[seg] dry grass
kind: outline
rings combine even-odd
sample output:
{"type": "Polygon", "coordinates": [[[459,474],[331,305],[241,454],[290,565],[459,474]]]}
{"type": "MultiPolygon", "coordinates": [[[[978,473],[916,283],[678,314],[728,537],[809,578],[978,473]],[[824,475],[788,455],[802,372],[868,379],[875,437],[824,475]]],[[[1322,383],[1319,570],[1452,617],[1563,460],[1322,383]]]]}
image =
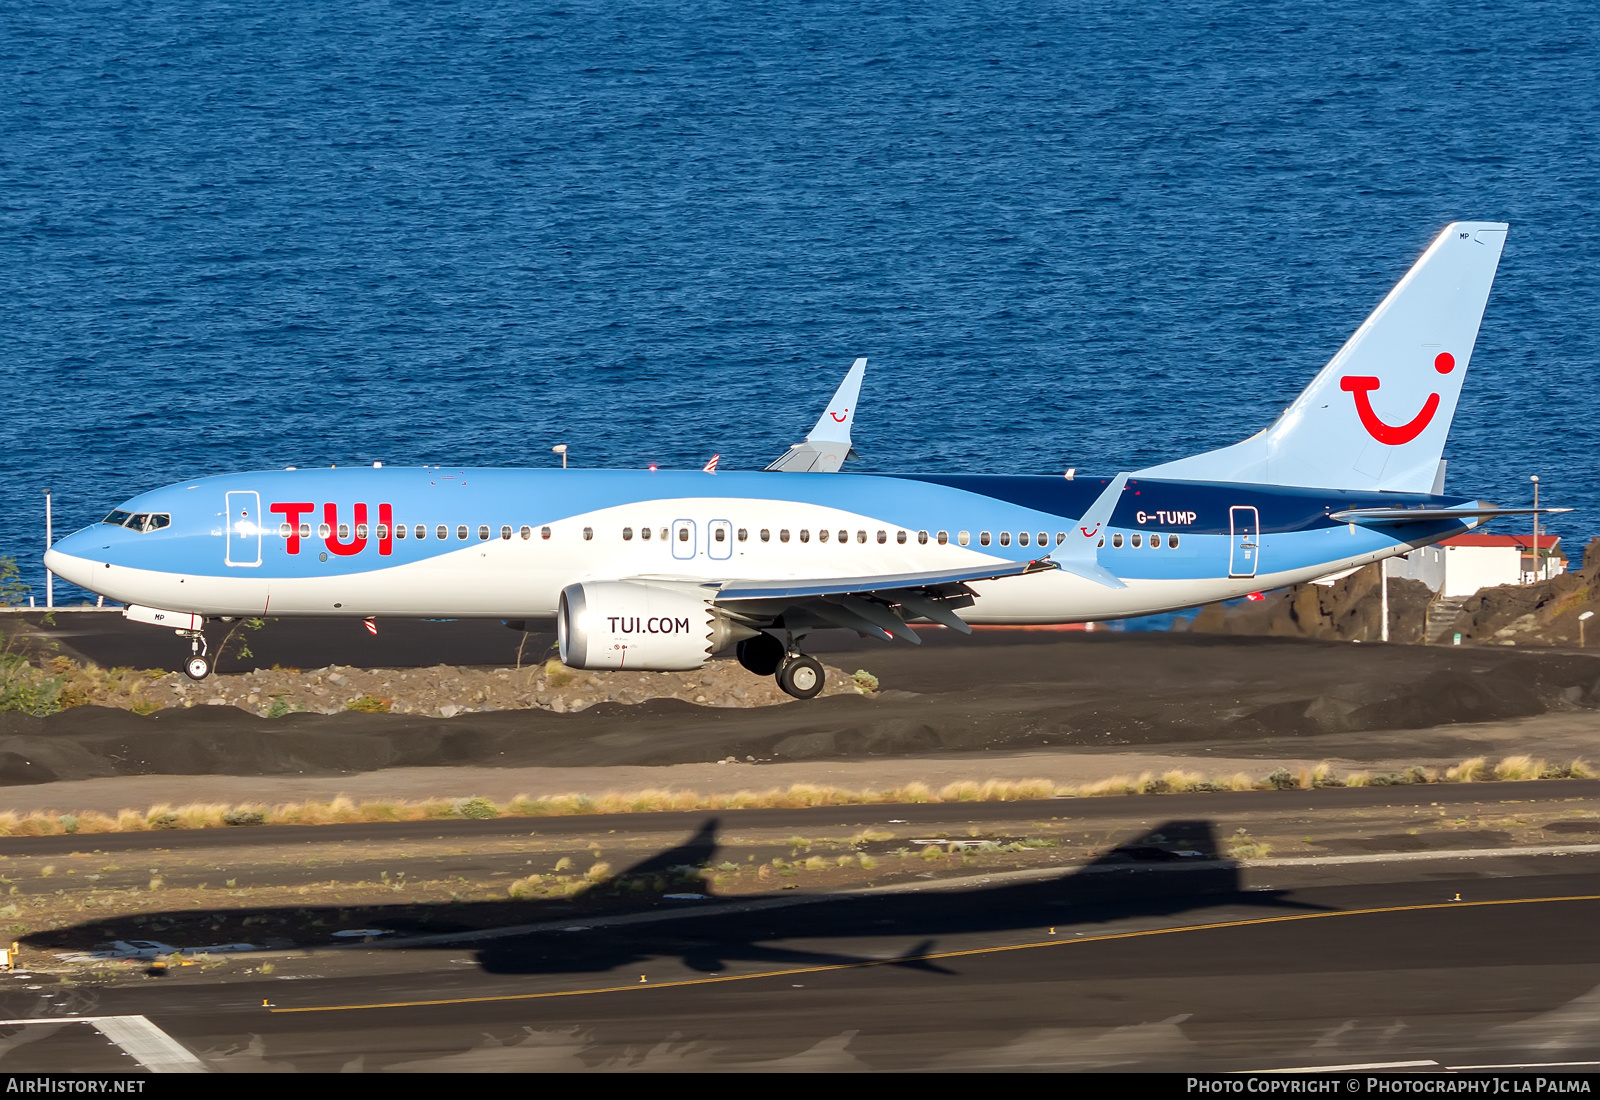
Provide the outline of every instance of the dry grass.
{"type": "MultiPolygon", "coordinates": [[[[1079,785],[1057,785],[1046,779],[963,781],[946,784],[937,791],[920,781],[881,789],[856,790],[809,784],[706,795],[690,790],[648,789],[634,792],[564,793],[535,797],[520,793],[502,805],[478,796],[411,801],[378,799],[356,802],[342,795],[331,800],[268,804],[195,803],[182,805],[157,804],[143,811],[124,809],[112,815],[94,811],[0,812],[0,836],[35,836],[271,825],[312,825],[510,817],[515,818],[753,808],[783,808],[912,803],[958,803],[1121,796],[1170,793],[1471,782],[1594,777],[1594,768],[1581,758],[1560,766],[1522,754],[1490,766],[1485,757],[1473,757],[1445,770],[1417,767],[1389,773],[1354,772],[1340,778],[1327,762],[1292,774],[1283,769],[1258,777],[1243,772],[1217,778],[1180,770],[1113,777],[1079,785]]],[[[854,841],[893,839],[868,831],[854,841]]]]}

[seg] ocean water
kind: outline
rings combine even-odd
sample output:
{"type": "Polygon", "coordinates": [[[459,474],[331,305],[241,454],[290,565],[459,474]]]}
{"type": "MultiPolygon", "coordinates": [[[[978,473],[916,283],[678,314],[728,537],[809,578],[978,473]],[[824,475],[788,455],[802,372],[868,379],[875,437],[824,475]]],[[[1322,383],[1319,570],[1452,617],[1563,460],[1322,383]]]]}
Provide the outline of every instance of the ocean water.
{"type": "Polygon", "coordinates": [[[15,554],[42,595],[42,489],[54,490],[58,531],[76,529],[137,490],[201,474],[294,464],[551,464],[562,441],[578,466],[761,466],[805,433],[854,355],[872,357],[856,430],[861,470],[1122,470],[1236,441],[1270,422],[1450,219],[1501,218],[1513,226],[1448,449],[1451,488],[1517,504],[1538,473],[1548,502],[1580,509],[1549,526],[1577,545],[1600,529],[1596,349],[1599,326],[1600,8],[1587,0],[1510,3],[1017,3],[953,0],[921,10],[854,3],[526,3],[63,0],[0,10],[0,554],[15,554]]]}

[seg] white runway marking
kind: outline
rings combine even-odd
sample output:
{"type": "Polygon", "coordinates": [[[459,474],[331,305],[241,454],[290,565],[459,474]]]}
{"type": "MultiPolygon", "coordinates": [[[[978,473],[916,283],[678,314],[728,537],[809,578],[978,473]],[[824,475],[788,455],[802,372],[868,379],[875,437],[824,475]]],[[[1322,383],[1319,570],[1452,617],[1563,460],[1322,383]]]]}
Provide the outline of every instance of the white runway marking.
{"type": "Polygon", "coordinates": [[[143,1067],[153,1073],[208,1072],[207,1068],[195,1055],[142,1015],[114,1016],[50,1017],[0,1021],[0,1026],[27,1026],[87,1023],[126,1052],[143,1067]]]}

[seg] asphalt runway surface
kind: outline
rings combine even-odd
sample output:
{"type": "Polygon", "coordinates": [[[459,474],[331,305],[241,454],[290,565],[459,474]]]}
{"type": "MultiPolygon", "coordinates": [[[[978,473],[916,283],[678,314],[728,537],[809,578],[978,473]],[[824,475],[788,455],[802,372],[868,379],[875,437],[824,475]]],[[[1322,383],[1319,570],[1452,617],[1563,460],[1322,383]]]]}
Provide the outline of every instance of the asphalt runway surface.
{"type": "MultiPolygon", "coordinates": [[[[208,982],[179,977],[86,992],[7,982],[2,1009],[11,1019],[142,1015],[207,1068],[221,1070],[795,1070],[1082,1069],[1239,1070],[1398,1064],[1416,1068],[1600,1062],[1600,855],[1446,859],[1426,866],[1243,870],[1229,863],[1138,869],[831,899],[613,926],[572,926],[488,943],[323,953],[300,972],[208,982]]],[[[100,1069],[82,1024],[32,1023],[7,1035],[0,1070],[100,1069]]]]}
{"type": "MultiPolygon", "coordinates": [[[[877,887],[785,892],[585,910],[557,902],[522,907],[534,923],[416,933],[372,944],[265,952],[216,971],[177,967],[95,984],[20,973],[1,980],[0,1071],[127,1069],[131,1051],[155,1069],[364,1071],[1134,1069],[1214,1072],[1379,1065],[1413,1069],[1600,1063],[1600,853],[1592,843],[1506,850],[1422,850],[1237,862],[1219,854],[1218,838],[1247,812],[1284,818],[1294,831],[1347,831],[1372,806],[1411,807],[1442,821],[1459,815],[1440,801],[1498,800],[1488,817],[1551,815],[1593,804],[1597,783],[1572,781],[1479,787],[1156,796],[1064,802],[754,811],[728,831],[824,832],[917,814],[930,829],[958,836],[965,821],[1034,820],[1059,807],[1094,832],[1111,825],[1125,840],[1083,865],[960,871],[961,879],[905,877],[877,887]]],[[[710,814],[557,819],[532,823],[585,838],[626,826],[699,830],[647,862],[704,865],[719,858],[710,814]]],[[[153,854],[176,840],[274,842],[263,829],[127,837],[153,854]]],[[[8,838],[3,855],[49,855],[39,845],[68,838],[8,838]]],[[[271,831],[334,842],[355,826],[271,831]]],[[[465,836],[529,822],[461,822],[465,836]]]]}

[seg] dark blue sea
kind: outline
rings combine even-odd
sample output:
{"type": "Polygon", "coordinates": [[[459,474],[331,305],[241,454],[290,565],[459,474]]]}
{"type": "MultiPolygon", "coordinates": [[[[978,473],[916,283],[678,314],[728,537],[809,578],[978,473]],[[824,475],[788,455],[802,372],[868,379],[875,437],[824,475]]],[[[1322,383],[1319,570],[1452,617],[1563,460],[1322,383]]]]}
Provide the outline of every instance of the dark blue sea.
{"type": "Polygon", "coordinates": [[[579,466],[761,466],[805,433],[853,356],[872,357],[856,432],[861,470],[1125,470],[1238,440],[1268,423],[1344,340],[1445,223],[1463,217],[1513,223],[1448,452],[1451,487],[1512,505],[1541,477],[1546,501],[1579,509],[1549,525],[1577,545],[1599,529],[1600,9],[1592,0],[1080,3],[575,3],[60,1],[0,8],[0,554],[15,554],[42,595],[43,489],[54,490],[58,532],[89,523],[133,492],[183,478],[246,468],[337,463],[550,465],[561,441],[579,466]]]}

